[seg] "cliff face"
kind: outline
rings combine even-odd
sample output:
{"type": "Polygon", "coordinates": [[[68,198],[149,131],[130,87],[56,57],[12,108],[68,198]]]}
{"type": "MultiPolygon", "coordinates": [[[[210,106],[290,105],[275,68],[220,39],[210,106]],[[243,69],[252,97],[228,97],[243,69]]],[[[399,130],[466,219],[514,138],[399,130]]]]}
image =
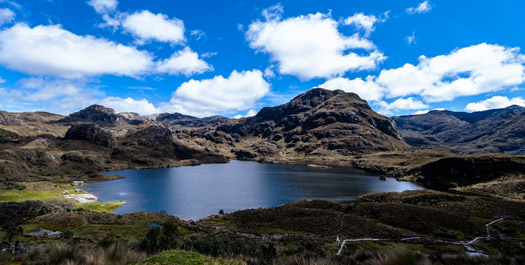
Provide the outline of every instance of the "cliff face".
{"type": "Polygon", "coordinates": [[[432,111],[426,114],[420,115],[413,115],[393,117],[403,137],[408,144],[418,147],[423,146],[432,146],[445,148],[454,152],[467,154],[480,153],[492,153],[525,154],[525,108],[518,106],[512,106],[502,109],[496,109],[472,113],[448,111],[432,111]]]}

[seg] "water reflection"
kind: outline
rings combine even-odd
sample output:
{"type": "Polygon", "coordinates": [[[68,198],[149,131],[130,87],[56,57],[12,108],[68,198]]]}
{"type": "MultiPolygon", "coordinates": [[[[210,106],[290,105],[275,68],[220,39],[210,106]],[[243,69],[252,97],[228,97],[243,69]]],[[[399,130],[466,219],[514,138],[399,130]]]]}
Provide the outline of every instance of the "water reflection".
{"type": "Polygon", "coordinates": [[[344,201],[356,199],[359,195],[370,192],[401,191],[419,189],[424,189],[414,183],[404,182],[399,182],[394,179],[380,181],[378,175],[355,169],[340,169],[316,168],[301,166],[266,164],[251,162],[232,161],[227,164],[212,164],[196,166],[161,169],[139,170],[127,170],[108,172],[108,174],[121,174],[127,178],[108,182],[97,183],[88,185],[84,189],[99,197],[101,201],[126,201],[127,203],[115,211],[115,213],[125,213],[139,211],[149,211],[154,212],[165,211],[184,219],[192,219],[196,220],[217,213],[222,209],[227,213],[241,209],[274,207],[285,203],[309,198],[314,199],[323,199],[333,201],[344,201]]]}

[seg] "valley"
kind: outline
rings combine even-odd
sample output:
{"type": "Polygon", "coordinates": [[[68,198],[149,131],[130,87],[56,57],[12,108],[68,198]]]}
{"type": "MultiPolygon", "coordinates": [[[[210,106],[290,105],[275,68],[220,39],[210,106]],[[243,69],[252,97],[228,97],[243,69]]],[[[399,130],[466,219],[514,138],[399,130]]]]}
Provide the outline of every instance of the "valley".
{"type": "MultiPolygon", "coordinates": [[[[432,111],[427,114],[389,118],[376,113],[357,94],[314,88],[282,105],[264,108],[254,116],[236,119],[218,116],[199,118],[176,113],[141,116],[135,113],[116,113],[110,108],[94,105],[67,116],[41,112],[25,113],[0,112],[0,190],[1,226],[11,224],[20,229],[16,234],[23,245],[29,246],[59,242],[75,242],[76,246],[97,247],[136,245],[134,249],[152,254],[161,250],[181,249],[224,258],[233,262],[293,264],[289,259],[306,257],[331,264],[355,264],[361,259],[374,259],[384,255],[412,255],[438,262],[456,259],[462,264],[478,264],[478,257],[470,258],[462,255],[466,252],[474,252],[499,265],[524,255],[525,225],[525,157],[520,149],[525,111],[517,107],[472,114],[432,111]],[[382,183],[377,177],[408,181],[424,186],[429,190],[372,193],[342,201],[302,200],[275,205],[265,209],[248,209],[211,215],[198,221],[182,220],[163,211],[113,214],[125,201],[81,203],[64,198],[64,194],[85,194],[84,185],[94,183],[101,185],[124,176],[100,173],[119,170],[183,167],[205,164],[225,163],[235,160],[284,165],[294,165],[334,169],[355,168],[373,172],[376,183],[382,183]],[[177,232],[169,241],[171,245],[150,245],[156,226],[165,226],[168,221],[176,223],[177,232]],[[484,127],[505,116],[509,123],[500,123],[493,133],[484,127]],[[210,244],[218,246],[225,245],[231,252],[219,255],[216,249],[203,247],[210,244]],[[347,243],[342,248],[337,239],[382,238],[347,243]],[[54,235],[30,235],[41,229],[61,232],[54,235]],[[477,237],[485,237],[470,244],[471,250],[456,242],[473,240],[477,237]],[[446,138],[447,134],[466,135],[453,140],[446,138]],[[505,218],[487,229],[486,224],[501,218],[505,218]],[[82,181],[78,188],[71,184],[82,181]],[[507,145],[496,145],[500,140],[507,145]]],[[[187,255],[179,252],[165,255],[187,255]]]]}

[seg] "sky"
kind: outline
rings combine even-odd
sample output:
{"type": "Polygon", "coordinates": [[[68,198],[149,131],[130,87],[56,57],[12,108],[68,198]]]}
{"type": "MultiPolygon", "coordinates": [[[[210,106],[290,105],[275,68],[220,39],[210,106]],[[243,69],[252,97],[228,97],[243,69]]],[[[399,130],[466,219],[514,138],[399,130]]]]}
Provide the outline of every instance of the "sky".
{"type": "Polygon", "coordinates": [[[41,111],[68,114],[94,104],[100,104],[120,112],[136,112],[142,115],[167,112],[177,112],[200,117],[215,115],[234,117],[252,116],[263,107],[283,104],[314,87],[354,92],[367,101],[375,111],[388,116],[419,114],[438,109],[472,112],[515,105],[525,106],[525,18],[525,1],[448,0],[288,1],[253,0],[249,1],[213,0],[175,1],[152,0],[0,0],[0,109],[14,112],[41,111]]]}

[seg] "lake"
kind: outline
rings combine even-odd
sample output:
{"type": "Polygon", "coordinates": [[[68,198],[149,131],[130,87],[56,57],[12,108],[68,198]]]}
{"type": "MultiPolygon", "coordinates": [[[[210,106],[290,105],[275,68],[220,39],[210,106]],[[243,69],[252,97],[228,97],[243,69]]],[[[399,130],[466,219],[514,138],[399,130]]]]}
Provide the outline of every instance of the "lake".
{"type": "Polygon", "coordinates": [[[105,173],[111,175],[119,174],[127,178],[112,181],[89,184],[83,188],[98,197],[100,201],[124,201],[128,202],[113,212],[120,214],[141,211],[157,212],[164,211],[185,220],[196,220],[218,213],[221,209],[226,212],[254,208],[269,208],[290,202],[305,199],[320,199],[339,202],[357,199],[359,195],[371,192],[398,192],[409,190],[424,189],[423,187],[411,182],[399,182],[391,177],[381,182],[377,174],[350,168],[321,168],[292,165],[283,165],[241,161],[232,161],[225,164],[210,164],[172,168],[114,171],[105,173]]]}

